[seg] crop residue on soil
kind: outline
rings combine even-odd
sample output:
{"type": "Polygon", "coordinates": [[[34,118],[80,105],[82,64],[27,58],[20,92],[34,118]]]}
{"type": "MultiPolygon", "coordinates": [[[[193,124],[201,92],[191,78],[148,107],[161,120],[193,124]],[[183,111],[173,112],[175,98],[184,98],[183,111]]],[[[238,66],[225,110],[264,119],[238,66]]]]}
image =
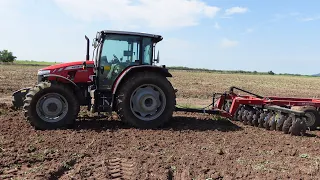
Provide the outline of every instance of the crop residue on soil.
{"type": "MultiPolygon", "coordinates": [[[[140,130],[125,125],[114,117],[105,119],[85,118],[79,118],[72,129],[44,131],[34,130],[24,118],[21,111],[16,111],[10,108],[10,97],[12,92],[20,88],[34,85],[36,81],[36,72],[39,67],[23,67],[7,66],[1,66],[0,95],[0,179],[86,179],[90,178],[103,179],[121,178],[129,179],[221,179],[317,179],[320,175],[320,159],[319,150],[320,144],[319,131],[314,131],[307,137],[292,136],[277,132],[244,125],[226,120],[213,120],[209,115],[185,113],[175,113],[174,117],[165,128],[154,130],[140,130]]],[[[197,73],[172,71],[174,78],[171,80],[175,88],[179,89],[177,97],[181,102],[189,103],[188,97],[192,97],[191,103],[202,105],[207,104],[211,98],[212,92],[221,92],[233,85],[243,85],[247,89],[265,95],[284,95],[288,94],[294,96],[315,96],[320,83],[314,83],[320,79],[310,78],[294,78],[275,76],[269,81],[266,76],[260,76],[232,75],[208,73],[197,73]],[[295,88],[291,87],[293,79],[295,83],[295,88]],[[265,83],[261,85],[261,78],[265,83]],[[289,83],[290,87],[284,84],[289,83]]],[[[81,112],[81,116],[85,117],[86,113],[81,112]]]]}
{"type": "Polygon", "coordinates": [[[241,179],[262,178],[292,178],[303,177],[312,179],[320,176],[319,171],[320,157],[318,153],[320,139],[316,136],[310,137],[294,137],[280,133],[243,125],[237,122],[232,122],[225,120],[213,120],[208,116],[200,114],[176,113],[171,123],[162,129],[154,130],[140,130],[129,127],[116,120],[104,120],[84,119],[78,120],[74,128],[65,130],[37,131],[30,127],[19,111],[13,111],[7,105],[0,108],[7,113],[0,116],[0,157],[0,178],[19,178],[42,179],[58,178],[67,179],[74,178],[79,179],[93,177],[100,179],[106,178],[141,179],[202,179],[211,178],[215,179],[232,177],[241,179]]]}

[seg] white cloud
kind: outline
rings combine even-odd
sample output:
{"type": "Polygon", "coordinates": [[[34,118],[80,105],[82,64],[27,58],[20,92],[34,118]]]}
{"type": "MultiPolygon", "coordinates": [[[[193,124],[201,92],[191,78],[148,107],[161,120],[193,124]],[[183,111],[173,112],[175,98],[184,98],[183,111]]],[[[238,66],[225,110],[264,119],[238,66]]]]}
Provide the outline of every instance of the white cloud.
{"type": "Polygon", "coordinates": [[[216,21],[215,23],[214,28],[218,30],[222,28],[220,26],[216,21]]]}
{"type": "Polygon", "coordinates": [[[309,21],[313,21],[320,20],[320,16],[316,16],[314,17],[300,18],[301,21],[305,21],[305,22],[309,21]]]}
{"type": "Polygon", "coordinates": [[[67,13],[81,20],[90,22],[95,21],[107,21],[112,23],[113,25],[122,27],[124,26],[141,26],[145,27],[169,29],[173,28],[191,26],[196,26],[201,18],[214,18],[220,8],[214,6],[210,6],[201,0],[191,0],[193,1],[185,0],[110,0],[106,1],[100,0],[54,0],[59,7],[63,9],[67,13]]]}
{"type": "Polygon", "coordinates": [[[247,12],[248,10],[248,8],[242,7],[233,7],[225,10],[225,15],[230,16],[228,15],[238,14],[242,14],[247,12]]]}
{"type": "Polygon", "coordinates": [[[226,38],[222,39],[220,46],[223,48],[229,48],[237,46],[239,43],[238,41],[230,40],[226,38]]]}
{"type": "Polygon", "coordinates": [[[271,15],[273,16],[272,19],[269,20],[269,22],[277,22],[283,20],[284,20],[295,17],[301,16],[301,13],[297,12],[293,12],[289,13],[278,13],[271,15]]]}

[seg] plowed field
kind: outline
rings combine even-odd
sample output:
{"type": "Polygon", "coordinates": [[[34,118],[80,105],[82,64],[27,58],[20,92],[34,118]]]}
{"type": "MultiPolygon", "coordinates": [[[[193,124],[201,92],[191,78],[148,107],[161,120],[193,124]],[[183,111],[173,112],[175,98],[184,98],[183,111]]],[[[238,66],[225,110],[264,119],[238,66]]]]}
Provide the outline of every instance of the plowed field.
{"type": "MultiPolygon", "coordinates": [[[[32,86],[36,81],[36,72],[39,67],[25,66],[8,66],[0,65],[0,179],[128,179],[252,179],[319,179],[320,175],[320,135],[319,131],[308,132],[306,137],[291,136],[275,131],[269,131],[255,127],[245,126],[238,122],[215,118],[205,114],[176,113],[170,123],[165,128],[154,130],[141,130],[125,125],[114,116],[102,119],[79,117],[73,129],[44,131],[34,130],[25,120],[22,113],[11,109],[10,96],[13,91],[23,87],[32,86]]],[[[177,95],[179,104],[186,105],[204,106],[210,104],[212,92],[224,92],[231,85],[239,86],[263,95],[274,95],[302,97],[320,96],[320,78],[223,74],[186,72],[182,71],[173,71],[172,84],[179,90],[177,95]]],[[[81,116],[85,115],[85,112],[81,112],[81,116]]]]}

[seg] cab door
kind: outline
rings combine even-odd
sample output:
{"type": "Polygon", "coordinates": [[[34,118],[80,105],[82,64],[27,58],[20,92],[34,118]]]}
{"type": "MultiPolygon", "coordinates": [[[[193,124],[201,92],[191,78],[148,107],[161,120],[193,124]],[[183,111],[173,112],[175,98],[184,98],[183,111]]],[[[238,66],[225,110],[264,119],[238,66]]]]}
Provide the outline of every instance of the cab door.
{"type": "Polygon", "coordinates": [[[115,80],[122,71],[127,67],[133,65],[140,65],[140,42],[141,42],[139,37],[132,36],[116,35],[107,35],[103,43],[100,57],[99,70],[99,90],[111,90],[113,84],[115,80]]]}

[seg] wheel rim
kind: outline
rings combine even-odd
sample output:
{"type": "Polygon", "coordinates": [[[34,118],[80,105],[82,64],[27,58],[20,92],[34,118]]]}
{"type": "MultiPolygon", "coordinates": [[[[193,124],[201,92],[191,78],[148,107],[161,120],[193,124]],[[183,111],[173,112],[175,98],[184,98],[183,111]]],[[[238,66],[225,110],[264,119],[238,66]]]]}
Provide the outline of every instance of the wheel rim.
{"type": "Polygon", "coordinates": [[[131,96],[130,101],[130,108],[132,112],[135,116],[141,120],[146,121],[151,121],[159,117],[163,112],[165,108],[166,104],[166,97],[163,91],[157,86],[152,84],[147,84],[149,85],[144,85],[140,86],[134,90],[131,96]]]}
{"type": "Polygon", "coordinates": [[[314,125],[316,121],[316,116],[312,113],[308,112],[310,113],[306,112],[305,115],[307,118],[306,119],[306,123],[307,127],[310,127],[314,125]]]}
{"type": "Polygon", "coordinates": [[[67,101],[62,95],[55,93],[48,93],[50,94],[46,94],[40,98],[38,102],[37,101],[36,111],[38,115],[43,121],[53,123],[53,122],[57,122],[64,118],[66,115],[68,111],[68,105],[67,101]]]}

